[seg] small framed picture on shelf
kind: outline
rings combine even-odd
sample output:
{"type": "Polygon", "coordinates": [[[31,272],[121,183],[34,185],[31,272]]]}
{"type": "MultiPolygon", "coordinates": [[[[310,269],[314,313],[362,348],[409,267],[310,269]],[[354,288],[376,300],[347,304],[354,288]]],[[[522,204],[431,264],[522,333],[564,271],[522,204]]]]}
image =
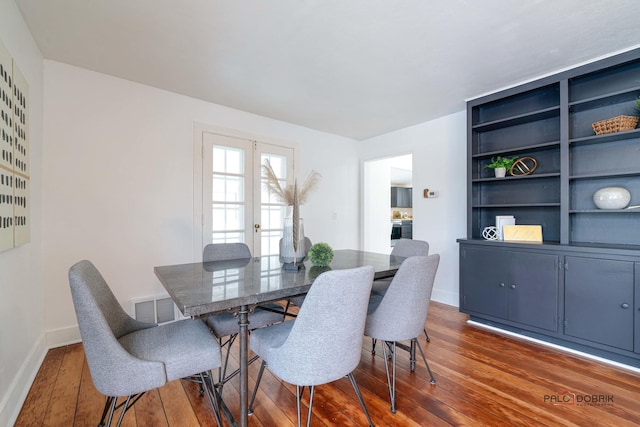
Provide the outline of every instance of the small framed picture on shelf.
{"type": "Polygon", "coordinates": [[[505,215],[501,216],[496,216],[495,225],[496,223],[496,228],[497,240],[504,240],[503,237],[503,227],[506,225],[514,225],[515,223],[515,217],[510,215],[505,215]]]}

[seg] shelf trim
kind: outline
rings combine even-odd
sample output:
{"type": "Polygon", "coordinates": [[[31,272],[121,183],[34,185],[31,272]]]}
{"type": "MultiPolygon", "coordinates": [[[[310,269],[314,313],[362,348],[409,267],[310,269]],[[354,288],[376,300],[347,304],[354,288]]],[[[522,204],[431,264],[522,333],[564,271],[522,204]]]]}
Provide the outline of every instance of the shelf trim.
{"type": "Polygon", "coordinates": [[[560,104],[537,110],[530,112],[507,117],[500,119],[482,123],[472,124],[472,131],[485,131],[492,130],[504,127],[508,127],[535,121],[547,119],[556,116],[560,116],[560,104]]]}
{"type": "Polygon", "coordinates": [[[539,179],[560,177],[561,173],[559,172],[552,172],[554,173],[534,174],[522,176],[510,176],[502,178],[489,177],[487,178],[477,178],[471,179],[472,183],[481,183],[511,181],[518,180],[535,179],[539,179]]]}
{"type": "Polygon", "coordinates": [[[632,130],[626,131],[617,132],[609,134],[599,135],[592,135],[585,137],[573,138],[569,139],[569,144],[575,146],[580,145],[584,145],[604,143],[627,139],[631,139],[635,137],[640,137],[640,127],[632,130]]]}
{"type": "Polygon", "coordinates": [[[478,204],[480,205],[473,204],[472,207],[473,209],[488,208],[519,208],[542,207],[560,207],[560,202],[551,202],[549,203],[544,203],[510,204],[506,203],[498,204],[478,204]]]}
{"type": "MultiPolygon", "coordinates": [[[[570,101],[568,105],[570,108],[576,106],[583,104],[587,104],[589,103],[607,99],[608,98],[615,98],[615,97],[640,91],[640,86],[636,86],[631,88],[626,89],[612,92],[605,94],[580,100],[574,101],[570,101]]],[[[571,83],[568,85],[571,86],[571,83]]]]}
{"type": "Polygon", "coordinates": [[[597,213],[595,214],[618,213],[640,213],[640,208],[636,208],[632,209],[577,209],[569,210],[569,214],[577,214],[586,213],[590,214],[597,213]]]}
{"type": "Polygon", "coordinates": [[[487,152],[472,154],[472,158],[475,159],[486,158],[501,154],[510,153],[517,153],[536,150],[537,149],[544,149],[549,148],[549,149],[560,146],[560,140],[555,140],[548,142],[542,143],[529,145],[521,147],[517,147],[509,149],[502,150],[498,150],[487,152]]]}
{"type": "Polygon", "coordinates": [[[568,180],[577,180],[600,179],[604,179],[620,177],[627,177],[640,176],[640,170],[635,170],[631,171],[626,171],[607,173],[598,173],[575,175],[570,175],[568,180]]]}

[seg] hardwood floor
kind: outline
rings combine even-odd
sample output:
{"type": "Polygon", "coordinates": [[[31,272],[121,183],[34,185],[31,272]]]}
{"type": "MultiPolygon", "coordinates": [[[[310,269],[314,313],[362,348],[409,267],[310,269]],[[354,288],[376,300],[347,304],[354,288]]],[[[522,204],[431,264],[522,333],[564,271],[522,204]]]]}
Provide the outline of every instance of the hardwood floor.
{"type": "MultiPolygon", "coordinates": [[[[467,325],[467,316],[458,312],[457,308],[432,302],[427,323],[431,343],[421,342],[437,381],[437,385],[430,385],[424,364],[419,360],[415,373],[410,373],[407,352],[398,352],[397,414],[390,413],[382,352],[371,356],[369,339],[365,339],[361,362],[355,374],[375,426],[432,426],[455,425],[492,426],[577,425],[636,426],[640,424],[640,374],[606,365],[467,325]],[[573,398],[572,404],[559,403],[565,399],[573,398]]],[[[97,426],[105,398],[93,388],[81,344],[49,350],[15,426],[97,426]]],[[[125,417],[125,426],[214,426],[215,422],[205,398],[198,393],[197,385],[184,381],[174,381],[157,390],[146,394],[125,417]]],[[[312,426],[363,426],[367,422],[347,378],[315,388],[312,426]]],[[[249,419],[249,426],[293,426],[296,422],[295,387],[281,382],[266,371],[256,400],[255,413],[249,419]]],[[[224,389],[223,398],[234,413],[239,407],[236,385],[232,381],[224,389]]],[[[256,362],[250,369],[250,388],[255,380],[259,366],[256,362]]]]}

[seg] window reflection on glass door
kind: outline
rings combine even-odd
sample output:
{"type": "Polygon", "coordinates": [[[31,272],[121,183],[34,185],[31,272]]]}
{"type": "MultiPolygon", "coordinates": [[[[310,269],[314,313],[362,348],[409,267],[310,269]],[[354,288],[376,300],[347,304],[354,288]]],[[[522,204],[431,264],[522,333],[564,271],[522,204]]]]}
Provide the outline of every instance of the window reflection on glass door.
{"type": "Polygon", "coordinates": [[[277,254],[287,207],[264,189],[261,167],[268,158],[283,187],[293,175],[293,148],[230,137],[204,132],[203,140],[203,243],[246,242],[254,255],[262,255],[277,254]]]}

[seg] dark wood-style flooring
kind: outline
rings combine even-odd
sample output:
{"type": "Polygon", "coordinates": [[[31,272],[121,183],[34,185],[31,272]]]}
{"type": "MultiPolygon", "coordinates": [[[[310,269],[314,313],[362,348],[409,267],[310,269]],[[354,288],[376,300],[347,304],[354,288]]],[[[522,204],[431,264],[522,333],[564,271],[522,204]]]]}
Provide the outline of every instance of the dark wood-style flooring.
{"type": "MultiPolygon", "coordinates": [[[[365,339],[361,361],[355,375],[376,426],[501,426],[554,426],[565,425],[588,426],[640,426],[640,374],[606,365],[467,325],[467,318],[454,307],[432,302],[426,327],[432,342],[421,341],[437,381],[437,385],[430,385],[424,364],[419,360],[416,372],[409,372],[407,352],[398,352],[397,414],[390,413],[382,352],[371,356],[369,339],[365,339]],[[571,397],[574,404],[562,403],[571,397]]],[[[15,426],[97,426],[105,398],[93,388],[81,343],[50,350],[41,367],[15,426]]],[[[159,389],[148,393],[125,415],[125,426],[215,426],[211,410],[195,384],[185,381],[174,381],[159,389]]],[[[312,426],[363,426],[367,423],[347,378],[315,388],[312,426]]],[[[280,381],[267,371],[262,381],[254,414],[249,419],[249,426],[293,426],[296,422],[295,387],[280,381]]],[[[239,405],[236,384],[232,382],[224,388],[223,399],[236,414],[239,405]]],[[[250,388],[260,364],[251,365],[250,388]]]]}

